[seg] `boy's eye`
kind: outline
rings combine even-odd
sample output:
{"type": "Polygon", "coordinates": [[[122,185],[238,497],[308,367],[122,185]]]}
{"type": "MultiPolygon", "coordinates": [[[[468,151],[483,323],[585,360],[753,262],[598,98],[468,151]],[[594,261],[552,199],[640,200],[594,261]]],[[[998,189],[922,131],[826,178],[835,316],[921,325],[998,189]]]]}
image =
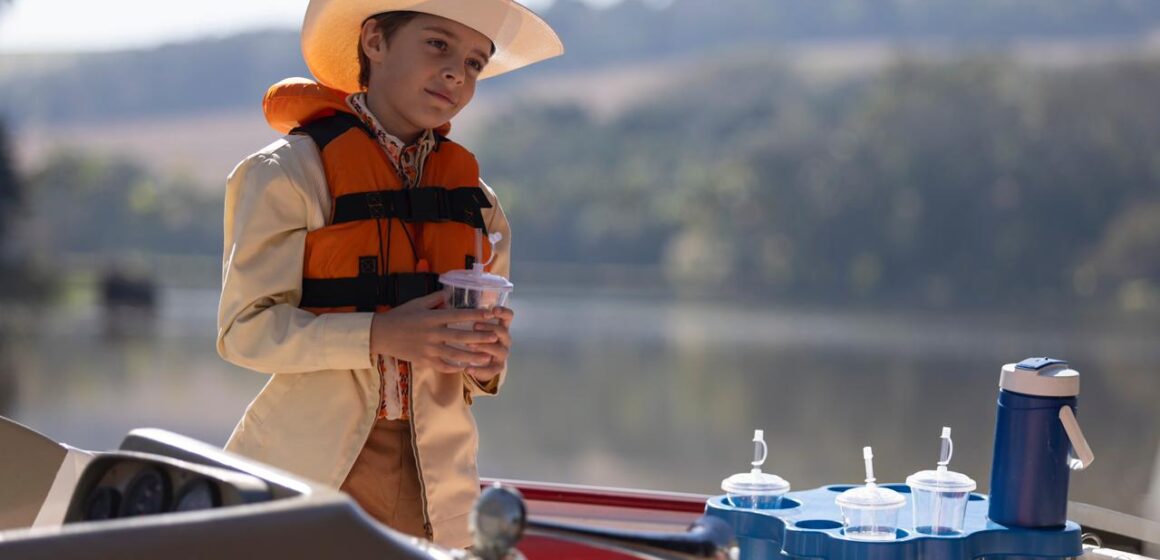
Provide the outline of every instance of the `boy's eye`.
{"type": "Polygon", "coordinates": [[[426,43],[440,50],[447,50],[448,45],[445,41],[438,39],[429,39],[426,43]]]}
{"type": "Polygon", "coordinates": [[[481,72],[483,69],[485,64],[477,59],[468,59],[467,64],[468,66],[477,72],[481,72]]]}

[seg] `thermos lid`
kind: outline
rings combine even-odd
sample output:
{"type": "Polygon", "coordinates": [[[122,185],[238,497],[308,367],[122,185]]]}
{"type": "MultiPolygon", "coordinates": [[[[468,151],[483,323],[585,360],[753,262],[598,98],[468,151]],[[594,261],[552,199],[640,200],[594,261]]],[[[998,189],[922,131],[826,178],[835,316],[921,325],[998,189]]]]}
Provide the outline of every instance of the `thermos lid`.
{"type": "Polygon", "coordinates": [[[1079,372],[1069,367],[1067,361],[1045,357],[1027,358],[1016,364],[1005,364],[1002,368],[1000,382],[1001,389],[1031,396],[1060,397],[1070,397],[1078,395],[1080,378],[1079,372]]]}

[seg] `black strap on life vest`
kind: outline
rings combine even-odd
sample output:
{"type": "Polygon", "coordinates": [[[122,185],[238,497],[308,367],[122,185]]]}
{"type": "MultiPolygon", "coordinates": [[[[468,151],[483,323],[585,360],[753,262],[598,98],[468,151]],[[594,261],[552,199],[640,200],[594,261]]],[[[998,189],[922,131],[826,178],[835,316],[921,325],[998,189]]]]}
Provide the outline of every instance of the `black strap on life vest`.
{"type": "Polygon", "coordinates": [[[290,134],[305,134],[311,137],[316,144],[320,152],[332,141],[350,129],[358,128],[372,139],[376,138],[374,134],[356,115],[344,112],[338,112],[333,115],[314,120],[291,130],[290,134]]]}
{"type": "Polygon", "coordinates": [[[405,222],[441,222],[452,221],[466,224],[487,231],[481,209],[492,207],[481,187],[464,187],[449,189],[441,187],[421,187],[413,189],[354,193],[335,198],[332,224],[362,220],[386,218],[398,218],[405,222]]]}
{"type": "Polygon", "coordinates": [[[357,311],[374,311],[377,306],[385,306],[396,307],[416,298],[430,294],[443,289],[437,273],[392,273],[385,276],[378,276],[378,258],[373,256],[359,257],[360,276],[349,278],[317,279],[303,278],[300,306],[310,308],[329,308],[355,306],[357,311]]]}
{"type": "MultiPolygon", "coordinates": [[[[480,186],[454,188],[430,186],[398,191],[374,191],[348,194],[335,198],[333,224],[362,220],[384,218],[397,218],[407,222],[441,222],[452,221],[466,224],[483,230],[487,233],[481,209],[493,207],[480,186]]],[[[352,128],[358,128],[373,140],[375,135],[360,118],[350,113],[340,112],[333,115],[317,119],[292,130],[291,134],[305,134],[311,137],[321,152],[330,142],[352,128]]]]}

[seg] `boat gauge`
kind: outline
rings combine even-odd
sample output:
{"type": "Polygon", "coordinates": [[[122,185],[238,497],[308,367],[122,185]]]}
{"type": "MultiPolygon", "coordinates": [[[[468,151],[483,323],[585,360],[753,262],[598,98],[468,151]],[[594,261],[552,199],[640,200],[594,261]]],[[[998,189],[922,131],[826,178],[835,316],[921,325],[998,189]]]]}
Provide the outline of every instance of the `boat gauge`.
{"type": "Polygon", "coordinates": [[[112,519],[117,517],[121,499],[121,495],[116,489],[106,486],[96,488],[91,492],[85,501],[83,519],[86,521],[94,521],[112,519]]]}
{"type": "Polygon", "coordinates": [[[164,511],[168,505],[170,494],[169,482],[162,470],[152,467],[145,467],[132,478],[126,489],[121,510],[121,516],[135,516],[156,514],[164,511]]]}
{"type": "Polygon", "coordinates": [[[205,478],[199,478],[186,483],[177,494],[176,503],[174,510],[179,512],[211,509],[220,505],[220,497],[216,486],[209,480],[205,478]]]}

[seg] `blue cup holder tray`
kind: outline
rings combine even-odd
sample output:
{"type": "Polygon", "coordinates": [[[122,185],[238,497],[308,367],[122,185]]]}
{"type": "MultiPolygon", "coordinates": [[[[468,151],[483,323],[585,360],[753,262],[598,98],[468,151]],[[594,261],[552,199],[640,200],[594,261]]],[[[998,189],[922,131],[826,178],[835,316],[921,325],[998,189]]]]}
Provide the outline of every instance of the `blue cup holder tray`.
{"type": "Polygon", "coordinates": [[[705,513],[728,522],[736,533],[742,559],[785,558],[852,560],[968,560],[994,557],[998,560],[1062,559],[1080,556],[1082,552],[1080,527],[1069,520],[1063,528],[1038,530],[1007,527],[987,520],[989,501],[986,495],[974,493],[969,496],[963,533],[951,535],[932,535],[916,531],[913,524],[910,489],[906,484],[883,484],[907,496],[908,504],[899,511],[897,537],[890,541],[860,541],[845,536],[841,513],[834,499],[853,485],[834,485],[786,494],[776,509],[757,510],[734,508],[721,496],[709,498],[705,513]]]}

